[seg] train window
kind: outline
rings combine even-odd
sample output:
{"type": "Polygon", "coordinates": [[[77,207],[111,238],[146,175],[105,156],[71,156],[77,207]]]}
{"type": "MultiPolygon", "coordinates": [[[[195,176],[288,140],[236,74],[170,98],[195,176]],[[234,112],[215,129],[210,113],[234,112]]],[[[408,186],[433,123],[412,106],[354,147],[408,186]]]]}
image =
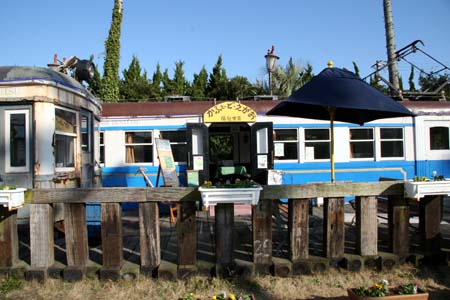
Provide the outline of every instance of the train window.
{"type": "Polygon", "coordinates": [[[349,132],[350,134],[350,156],[352,159],[369,158],[374,158],[374,133],[373,128],[351,128],[349,132]]]}
{"type": "Polygon", "coordinates": [[[133,132],[129,132],[125,132],[125,140],[126,154],[125,163],[153,163],[152,131],[139,131],[133,132]]]}
{"type": "Polygon", "coordinates": [[[329,159],[330,157],[330,134],[329,129],[305,129],[305,155],[306,160],[329,159]]]}
{"type": "Polygon", "coordinates": [[[446,150],[450,149],[449,136],[449,128],[447,127],[440,126],[438,127],[431,127],[430,130],[430,149],[433,150],[446,150]]]}
{"type": "Polygon", "coordinates": [[[105,142],[104,131],[100,131],[99,134],[100,141],[99,143],[99,147],[100,153],[99,162],[100,164],[104,164],[105,162],[105,142]]]}
{"type": "Polygon", "coordinates": [[[388,158],[397,157],[403,157],[404,155],[403,128],[380,128],[380,135],[381,157],[383,158],[390,157],[388,158]]]}
{"type": "Polygon", "coordinates": [[[76,119],[76,113],[72,111],[65,109],[59,108],[55,108],[55,138],[54,143],[56,168],[74,168],[75,166],[74,160],[75,154],[75,142],[77,130],[76,119]]]}
{"type": "Polygon", "coordinates": [[[274,129],[274,136],[275,158],[277,160],[298,160],[298,138],[297,129],[274,129]]]}
{"type": "Polygon", "coordinates": [[[187,153],[186,138],[186,131],[184,130],[179,130],[175,131],[160,131],[160,135],[162,139],[165,139],[170,141],[170,143],[175,163],[176,162],[186,162],[187,153]]]}
{"type": "Polygon", "coordinates": [[[6,161],[5,171],[9,173],[20,172],[27,172],[29,165],[29,139],[28,116],[28,110],[10,110],[12,111],[5,111],[6,117],[5,147],[6,161]]]}

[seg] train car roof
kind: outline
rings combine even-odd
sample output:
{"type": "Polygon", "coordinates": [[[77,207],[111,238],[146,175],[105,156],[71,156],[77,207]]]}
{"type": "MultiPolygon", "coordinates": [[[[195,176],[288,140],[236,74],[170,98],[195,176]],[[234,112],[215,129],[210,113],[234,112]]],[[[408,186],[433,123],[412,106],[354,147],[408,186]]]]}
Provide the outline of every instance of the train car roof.
{"type": "Polygon", "coordinates": [[[84,94],[86,98],[98,100],[79,82],[70,76],[60,72],[53,70],[49,68],[38,67],[16,66],[0,66],[0,85],[7,84],[29,82],[38,82],[42,84],[48,83],[48,84],[52,83],[66,87],[84,94]]]}
{"type": "MultiPolygon", "coordinates": [[[[223,101],[192,101],[190,102],[136,102],[114,103],[103,103],[102,117],[132,117],[155,116],[188,116],[201,115],[217,103],[225,102],[223,101]]],[[[253,109],[258,114],[264,114],[270,110],[279,101],[267,100],[261,100],[259,101],[241,101],[239,102],[253,109]]]]}
{"type": "MultiPolygon", "coordinates": [[[[201,115],[214,105],[221,102],[207,101],[193,101],[191,102],[135,102],[113,103],[103,103],[102,116],[106,118],[123,117],[164,116],[168,117],[201,115]]],[[[417,115],[450,115],[450,101],[402,101],[400,103],[417,115]]],[[[240,101],[240,103],[250,107],[258,114],[263,115],[282,100],[260,100],[258,101],[240,101]]]]}

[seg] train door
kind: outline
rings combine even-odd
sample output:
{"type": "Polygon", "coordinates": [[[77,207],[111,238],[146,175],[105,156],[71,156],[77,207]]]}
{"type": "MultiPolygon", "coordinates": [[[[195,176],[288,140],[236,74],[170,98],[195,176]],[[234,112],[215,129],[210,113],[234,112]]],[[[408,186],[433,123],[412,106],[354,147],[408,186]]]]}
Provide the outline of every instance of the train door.
{"type": "Polygon", "coordinates": [[[31,128],[32,112],[31,106],[4,106],[0,108],[0,184],[12,185],[20,187],[29,188],[33,187],[33,176],[32,172],[33,168],[32,164],[33,160],[31,151],[32,147],[32,132],[31,128]]]}
{"type": "Polygon", "coordinates": [[[186,132],[187,136],[187,170],[194,170],[198,171],[199,175],[199,183],[202,184],[205,180],[209,180],[209,153],[208,132],[208,128],[205,124],[201,123],[187,123],[187,128],[186,132]]]}
{"type": "Polygon", "coordinates": [[[251,147],[250,151],[251,157],[251,175],[253,179],[257,182],[261,184],[267,184],[267,178],[268,170],[273,168],[273,126],[272,122],[263,122],[259,123],[254,123],[251,127],[251,147]]]}
{"type": "Polygon", "coordinates": [[[80,114],[80,120],[81,142],[81,178],[80,183],[81,187],[92,187],[94,176],[94,167],[93,132],[93,126],[92,113],[86,110],[81,109],[80,114]]]}

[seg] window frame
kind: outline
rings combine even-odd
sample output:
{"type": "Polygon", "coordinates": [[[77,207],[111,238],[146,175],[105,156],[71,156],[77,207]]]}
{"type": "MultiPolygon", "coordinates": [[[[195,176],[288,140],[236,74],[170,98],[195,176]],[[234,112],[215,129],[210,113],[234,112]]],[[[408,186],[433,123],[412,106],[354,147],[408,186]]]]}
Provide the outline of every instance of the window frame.
{"type": "Polygon", "coordinates": [[[72,137],[73,139],[73,158],[74,166],[72,167],[58,167],[56,163],[56,148],[54,148],[55,169],[55,173],[60,172],[70,172],[75,171],[77,163],[76,156],[77,158],[78,150],[78,141],[80,137],[78,135],[80,129],[79,126],[79,112],[74,110],[59,106],[55,106],[55,124],[54,139],[56,140],[56,135],[72,137]],[[56,110],[60,110],[67,111],[74,114],[75,116],[75,124],[74,122],[75,129],[75,133],[70,133],[62,131],[56,129],[56,110]]]}
{"type": "Polygon", "coordinates": [[[106,165],[105,164],[105,159],[106,161],[105,154],[105,144],[106,146],[105,139],[105,131],[98,131],[99,133],[99,164],[102,166],[106,165]],[[103,153],[103,161],[101,160],[102,156],[102,151],[103,153]]]}
{"type": "Polygon", "coordinates": [[[380,160],[403,160],[406,158],[405,139],[405,129],[404,127],[394,126],[391,126],[387,127],[381,127],[378,129],[379,133],[379,138],[378,142],[379,146],[379,155],[378,155],[380,160]],[[402,141],[402,148],[403,156],[387,157],[382,156],[382,145],[383,141],[402,141]],[[402,138],[400,139],[383,139],[381,136],[381,131],[386,129],[400,129],[402,133],[402,138]]]}
{"type": "Polygon", "coordinates": [[[350,127],[349,130],[349,157],[351,161],[374,161],[376,158],[376,137],[375,128],[371,127],[354,128],[350,127]],[[352,149],[351,145],[353,144],[351,143],[357,143],[359,142],[371,142],[372,144],[372,157],[353,157],[352,149]],[[372,138],[370,139],[352,139],[351,131],[353,130],[372,130],[372,138]]]}
{"type": "Polygon", "coordinates": [[[441,151],[449,151],[450,149],[450,128],[449,126],[441,125],[435,125],[437,126],[432,126],[428,127],[429,146],[429,150],[434,152],[441,151]],[[432,148],[432,129],[436,129],[434,128],[445,128],[447,131],[447,148],[435,149],[432,148]]]}
{"type": "Polygon", "coordinates": [[[330,128],[324,128],[320,127],[318,128],[304,128],[303,131],[303,139],[302,143],[303,147],[301,148],[305,151],[303,151],[304,162],[325,162],[330,160],[331,159],[331,155],[330,150],[328,153],[329,157],[328,158],[324,158],[316,159],[317,158],[309,159],[307,156],[307,152],[306,148],[308,143],[328,143],[329,150],[331,149],[331,135],[330,128]],[[328,130],[328,140],[307,140],[306,137],[306,131],[308,130],[328,130]]]}
{"type": "MultiPolygon", "coordinates": [[[[185,145],[185,153],[186,155],[183,161],[176,161],[174,156],[174,161],[176,165],[187,165],[187,152],[188,154],[186,135],[186,129],[174,129],[172,130],[159,130],[159,132],[158,133],[161,138],[166,139],[163,135],[164,132],[179,132],[182,134],[184,133],[185,138],[183,142],[180,141],[176,142],[172,142],[169,138],[169,142],[171,146],[174,145],[185,145]]],[[[156,145],[153,146],[155,147],[154,151],[156,151],[156,145]]],[[[171,147],[172,151],[174,150],[171,147]]]]}
{"type": "Polygon", "coordinates": [[[18,173],[29,172],[30,168],[30,123],[29,119],[30,115],[30,109],[9,109],[4,111],[5,115],[5,141],[4,139],[5,147],[5,173],[18,173]],[[25,166],[15,167],[11,165],[10,139],[11,123],[11,115],[15,114],[25,114],[25,166]]]}
{"type": "Polygon", "coordinates": [[[155,131],[153,130],[125,130],[123,135],[124,147],[125,150],[124,153],[123,161],[125,165],[155,165],[155,141],[154,143],[155,135],[155,131]],[[127,162],[127,146],[150,146],[152,150],[152,154],[151,156],[152,161],[150,162],[127,162]],[[151,133],[151,142],[149,143],[127,143],[126,140],[127,137],[127,133],[135,133],[137,132],[147,132],[151,133]]]}
{"type": "Polygon", "coordinates": [[[299,129],[297,128],[274,128],[274,136],[273,140],[274,146],[274,162],[281,163],[298,162],[300,159],[300,145],[299,141],[300,141],[299,133],[299,129]],[[297,152],[297,158],[284,159],[276,158],[275,154],[276,144],[288,144],[296,144],[297,152]],[[294,140],[276,140],[276,132],[278,131],[282,131],[285,130],[295,130],[296,134],[296,139],[294,140]]]}

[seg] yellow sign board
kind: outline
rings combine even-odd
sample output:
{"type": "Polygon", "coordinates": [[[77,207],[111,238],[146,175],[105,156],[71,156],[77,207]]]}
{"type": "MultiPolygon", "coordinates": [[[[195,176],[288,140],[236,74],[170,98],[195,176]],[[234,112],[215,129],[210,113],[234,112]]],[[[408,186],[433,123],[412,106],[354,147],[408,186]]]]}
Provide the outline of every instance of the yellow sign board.
{"type": "Polygon", "coordinates": [[[232,102],[230,101],[217,104],[206,111],[203,115],[203,123],[224,122],[243,122],[252,123],[256,122],[256,112],[249,107],[238,102],[232,102]]]}

